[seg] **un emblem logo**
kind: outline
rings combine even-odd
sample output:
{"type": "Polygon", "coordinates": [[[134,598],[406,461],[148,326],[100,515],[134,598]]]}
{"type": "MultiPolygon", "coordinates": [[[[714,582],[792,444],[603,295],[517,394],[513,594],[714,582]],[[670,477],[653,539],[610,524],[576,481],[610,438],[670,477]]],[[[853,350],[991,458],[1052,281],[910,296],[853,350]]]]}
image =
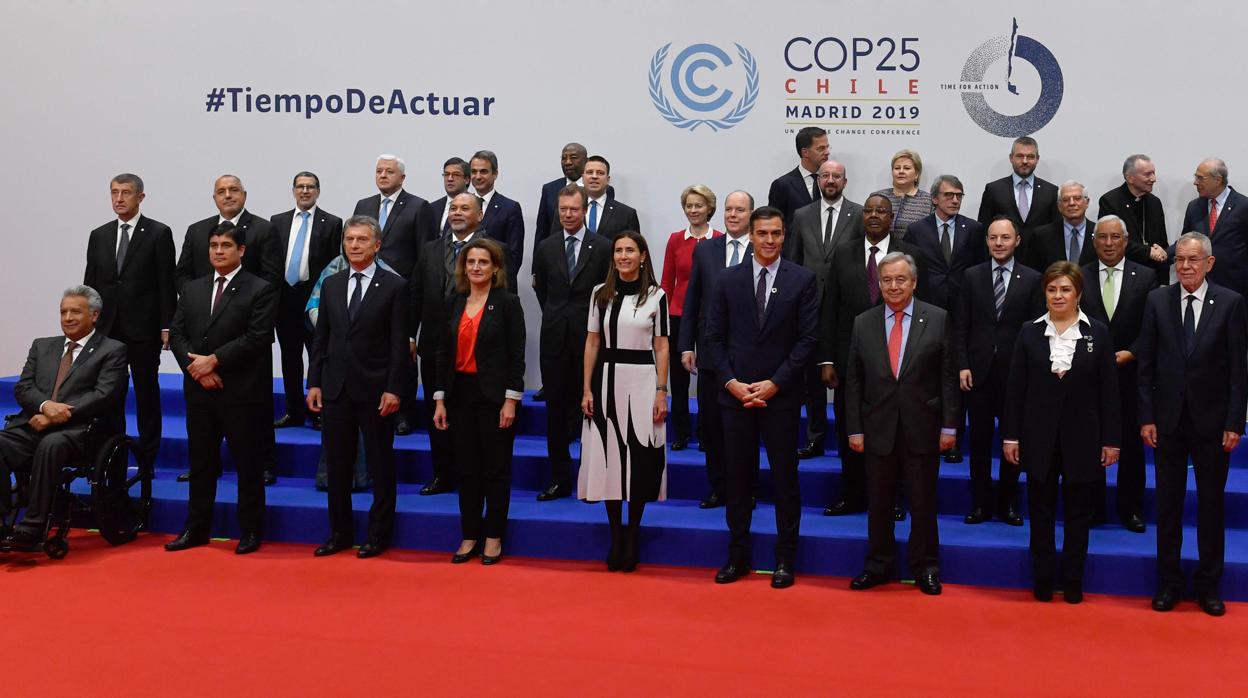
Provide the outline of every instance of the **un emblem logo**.
{"type": "Polygon", "coordinates": [[[736,94],[731,88],[721,86],[725,81],[715,82],[714,78],[719,71],[733,66],[734,62],[731,56],[717,46],[703,43],[691,45],[678,53],[671,63],[670,71],[663,70],[671,47],[669,42],[655,53],[650,65],[649,76],[649,94],[655,107],[663,118],[676,127],[693,131],[700,126],[706,125],[713,131],[731,128],[741,122],[753,108],[757,100],[759,79],[756,60],[748,50],[739,44],[734,44],[744,72],[745,81],[740,98],[729,108],[736,94]],[[669,100],[664,89],[665,78],[670,85],[676,104],[669,100]],[[692,113],[688,117],[680,108],[692,113]]]}

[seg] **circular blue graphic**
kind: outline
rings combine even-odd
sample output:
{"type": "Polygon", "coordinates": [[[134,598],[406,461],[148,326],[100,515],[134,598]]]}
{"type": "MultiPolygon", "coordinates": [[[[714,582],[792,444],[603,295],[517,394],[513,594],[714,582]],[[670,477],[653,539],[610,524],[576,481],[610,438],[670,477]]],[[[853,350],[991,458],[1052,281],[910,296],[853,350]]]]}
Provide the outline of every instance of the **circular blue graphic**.
{"type": "MultiPolygon", "coordinates": [[[[968,114],[983,129],[995,135],[1012,138],[1032,134],[1044,127],[1053,118],[1061,104],[1064,91],[1064,79],[1059,64],[1051,52],[1043,45],[1029,37],[1020,35],[1017,39],[1014,56],[1031,64],[1040,77],[1041,93],[1032,109],[1020,115],[1004,115],[990,107],[981,91],[963,91],[961,97],[968,114]]],[[[972,52],[965,65],[961,77],[962,82],[982,82],[989,66],[995,62],[1008,56],[1010,48],[1010,37],[999,36],[987,41],[972,52]]]]}
{"type": "Polygon", "coordinates": [[[699,81],[704,75],[733,64],[731,57],[720,48],[709,44],[694,44],[681,51],[674,60],[669,74],[663,70],[671,47],[670,43],[659,48],[651,61],[648,76],[649,93],[653,104],[662,117],[675,127],[692,131],[704,125],[715,131],[729,129],[742,121],[754,107],[759,93],[759,76],[757,62],[751,53],[740,44],[734,44],[746,77],[745,92],[729,111],[718,118],[689,118],[676,109],[663,90],[664,75],[668,75],[679,106],[704,114],[722,110],[735,95],[731,90],[699,81]]]}
{"type": "Polygon", "coordinates": [[[717,46],[706,44],[694,44],[681,51],[674,60],[671,69],[671,84],[677,100],[686,107],[695,111],[706,113],[719,110],[733,97],[732,90],[725,89],[721,91],[714,85],[705,86],[698,84],[696,78],[699,71],[713,72],[718,68],[732,65],[731,57],[717,46]],[[706,101],[695,100],[688,93],[704,98],[710,97],[718,92],[718,96],[706,101]],[[703,57],[692,60],[693,56],[709,55],[716,60],[703,57]]]}

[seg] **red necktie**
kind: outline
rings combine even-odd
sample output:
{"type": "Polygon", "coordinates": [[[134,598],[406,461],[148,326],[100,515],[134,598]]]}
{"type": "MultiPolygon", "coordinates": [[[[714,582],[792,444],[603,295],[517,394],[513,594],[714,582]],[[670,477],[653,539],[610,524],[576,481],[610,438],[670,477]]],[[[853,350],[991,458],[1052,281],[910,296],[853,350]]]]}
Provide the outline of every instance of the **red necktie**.
{"type": "Polygon", "coordinates": [[[888,345],[890,364],[893,374],[896,378],[899,374],[899,370],[903,335],[903,326],[904,310],[899,310],[894,312],[894,323],[888,339],[888,345]]]}
{"type": "Polygon", "coordinates": [[[1211,237],[1212,236],[1217,222],[1218,216],[1216,199],[1210,199],[1210,206],[1208,218],[1208,226],[1211,237]]]}

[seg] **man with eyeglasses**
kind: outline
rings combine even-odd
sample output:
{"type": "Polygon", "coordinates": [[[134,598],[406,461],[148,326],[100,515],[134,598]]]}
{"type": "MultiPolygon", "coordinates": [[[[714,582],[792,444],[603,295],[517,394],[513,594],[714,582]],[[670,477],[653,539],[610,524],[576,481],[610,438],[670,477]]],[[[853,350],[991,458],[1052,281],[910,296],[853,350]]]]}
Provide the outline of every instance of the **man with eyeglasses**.
{"type": "Polygon", "coordinates": [[[431,207],[439,222],[436,229],[437,234],[434,238],[443,237],[449,233],[450,229],[449,217],[451,206],[451,201],[458,195],[467,191],[470,179],[470,168],[468,162],[458,157],[450,157],[444,164],[442,170],[442,180],[445,196],[431,202],[431,207]]]}
{"type": "Polygon", "coordinates": [[[1222,159],[1210,158],[1201,162],[1194,175],[1194,183],[1198,196],[1188,204],[1182,230],[1202,233],[1210,238],[1214,255],[1219,263],[1209,271],[1209,279],[1242,295],[1248,292],[1248,199],[1229,186],[1227,165],[1222,159]]]}
{"type": "Polygon", "coordinates": [[[977,219],[985,228],[999,216],[1006,216],[1013,222],[1021,237],[1019,258],[1028,259],[1027,251],[1030,244],[1030,234],[1035,228],[1060,220],[1057,209],[1058,187],[1034,174],[1040,159],[1037,140],[1029,136],[1022,136],[1013,141],[1008,159],[1013,171],[1011,175],[989,183],[985,186],[977,219]]]}
{"type": "Polygon", "coordinates": [[[1035,228],[1027,245],[1029,266],[1043,273],[1053,262],[1066,261],[1082,266],[1094,262],[1097,258],[1093,240],[1096,225],[1085,217],[1089,203],[1086,187],[1077,181],[1069,180],[1061,185],[1059,199],[1061,218],[1052,223],[1035,228]]]}

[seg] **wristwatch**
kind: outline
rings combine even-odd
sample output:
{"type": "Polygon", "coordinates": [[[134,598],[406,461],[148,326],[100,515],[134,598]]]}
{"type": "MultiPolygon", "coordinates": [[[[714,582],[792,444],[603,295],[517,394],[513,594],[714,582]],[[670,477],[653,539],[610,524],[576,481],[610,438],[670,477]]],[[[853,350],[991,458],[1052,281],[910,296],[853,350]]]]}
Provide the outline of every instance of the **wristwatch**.
{"type": "Polygon", "coordinates": [[[668,386],[666,385],[656,385],[656,391],[661,391],[666,393],[669,392],[668,386]]]}

